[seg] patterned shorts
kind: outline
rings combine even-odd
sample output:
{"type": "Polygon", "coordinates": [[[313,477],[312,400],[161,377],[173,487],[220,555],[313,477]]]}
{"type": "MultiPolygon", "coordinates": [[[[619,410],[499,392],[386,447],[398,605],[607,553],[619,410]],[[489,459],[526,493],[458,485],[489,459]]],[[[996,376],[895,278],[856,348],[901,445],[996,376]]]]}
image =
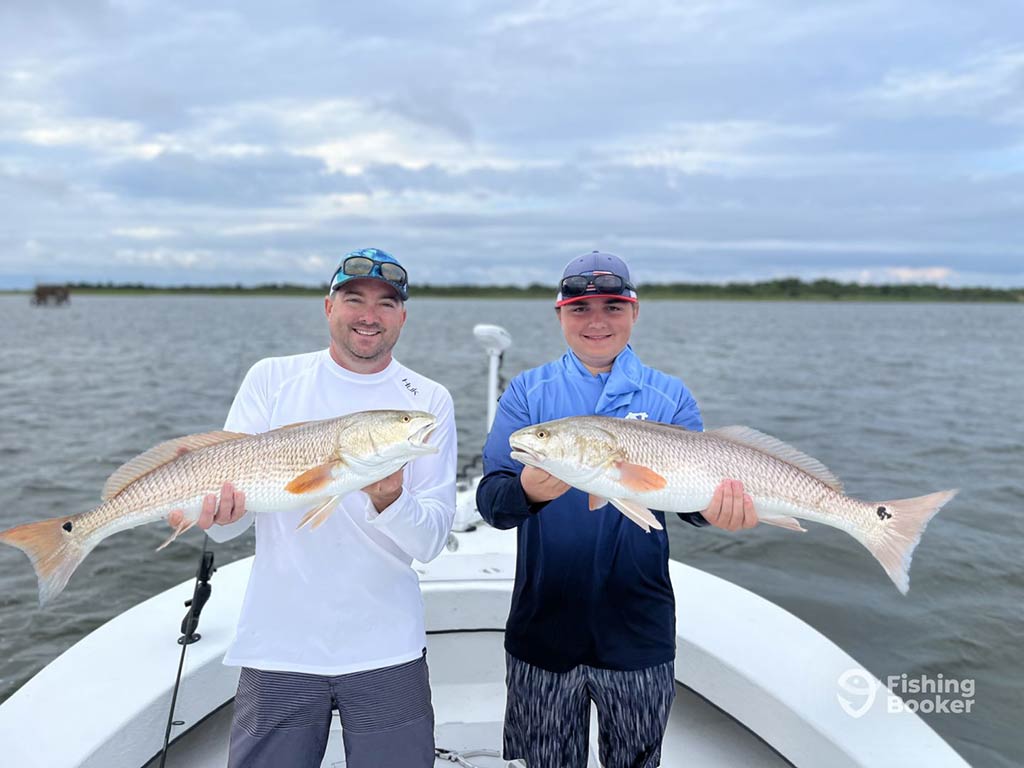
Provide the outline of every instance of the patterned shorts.
{"type": "Polygon", "coordinates": [[[661,744],[675,692],[674,661],[635,671],[609,670],[580,665],[565,673],[555,673],[533,666],[506,653],[506,680],[508,692],[504,728],[504,756],[505,760],[524,759],[528,768],[586,768],[588,761],[588,741],[591,700],[597,706],[600,761],[605,768],[655,768],[660,764],[661,744]]]}

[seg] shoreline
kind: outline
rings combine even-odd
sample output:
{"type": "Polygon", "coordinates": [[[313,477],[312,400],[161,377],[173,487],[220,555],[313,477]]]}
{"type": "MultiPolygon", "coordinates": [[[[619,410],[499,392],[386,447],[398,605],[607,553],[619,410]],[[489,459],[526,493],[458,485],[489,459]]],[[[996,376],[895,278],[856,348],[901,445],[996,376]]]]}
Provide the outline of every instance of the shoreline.
{"type": "MultiPolygon", "coordinates": [[[[773,283],[715,285],[640,285],[637,290],[643,300],[676,300],[695,301],[722,300],[752,302],[774,301],[839,303],[844,302],[979,303],[1024,304],[1024,288],[1002,289],[978,287],[956,288],[922,285],[895,285],[861,286],[853,284],[830,284],[825,291],[818,285],[785,281],[784,285],[773,283]]],[[[248,296],[323,297],[328,290],[325,286],[270,285],[249,287],[233,286],[118,286],[69,284],[71,296],[132,296],[165,295],[226,297],[231,296],[248,296]]],[[[553,299],[554,290],[547,286],[425,286],[413,289],[411,298],[478,299],[553,299]]],[[[0,296],[32,296],[34,289],[0,289],[0,296]]]]}

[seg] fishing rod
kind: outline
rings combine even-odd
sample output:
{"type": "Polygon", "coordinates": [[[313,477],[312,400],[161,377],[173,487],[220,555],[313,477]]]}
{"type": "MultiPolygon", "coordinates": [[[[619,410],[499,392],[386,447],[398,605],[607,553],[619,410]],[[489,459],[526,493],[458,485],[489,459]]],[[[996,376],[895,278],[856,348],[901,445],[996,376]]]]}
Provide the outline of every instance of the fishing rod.
{"type": "Polygon", "coordinates": [[[207,550],[209,538],[204,535],[192,598],[184,603],[188,610],[181,623],[181,636],[177,641],[182,647],[167,721],[159,766],[164,768],[168,751],[171,730],[174,725],[183,725],[184,721],[174,721],[174,715],[187,647],[201,639],[201,635],[197,631],[201,612],[212,592],[212,588],[209,582],[216,569],[214,565],[214,552],[207,550]]]}
{"type": "MultiPolygon", "coordinates": [[[[181,623],[181,635],[177,641],[182,646],[161,753],[159,768],[164,768],[169,747],[171,727],[183,725],[184,721],[174,721],[174,715],[187,647],[201,639],[201,635],[197,632],[201,611],[212,593],[212,588],[209,582],[213,574],[217,570],[214,566],[214,553],[208,550],[209,536],[204,533],[193,593],[193,597],[183,604],[189,609],[181,623]]],[[[245,353],[245,341],[239,354],[235,375],[236,382],[240,377],[245,353]]]]}

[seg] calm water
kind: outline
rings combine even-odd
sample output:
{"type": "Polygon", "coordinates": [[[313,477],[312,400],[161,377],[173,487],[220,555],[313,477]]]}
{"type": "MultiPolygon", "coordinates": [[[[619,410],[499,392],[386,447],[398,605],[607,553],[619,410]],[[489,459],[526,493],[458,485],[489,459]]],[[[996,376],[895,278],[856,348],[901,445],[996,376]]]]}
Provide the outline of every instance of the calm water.
{"type": "MultiPolygon", "coordinates": [[[[684,379],[701,403],[707,425],[747,424],[777,436],[818,458],[844,480],[848,494],[867,499],[893,499],[958,486],[962,493],[933,521],[915,555],[910,596],[901,596],[867,552],[846,535],[817,525],[801,536],[764,526],[739,535],[671,526],[673,557],[740,584],[784,607],[825,633],[879,678],[903,674],[975,679],[975,705],[972,714],[929,716],[928,721],[974,765],[1024,765],[1022,717],[1024,610],[1022,573],[1024,416],[1024,306],[650,302],[643,305],[634,345],[642,359],[684,379]]],[[[69,309],[34,309],[22,295],[0,299],[0,526],[89,509],[96,503],[104,480],[120,463],[166,438],[218,428],[246,368],[260,357],[314,350],[327,343],[321,303],[313,298],[77,297],[69,309]]],[[[143,599],[192,576],[201,539],[193,532],[158,556],[152,554],[168,531],[158,524],[116,535],[85,560],[60,598],[44,611],[37,610],[35,577],[23,554],[0,547],[0,701],[88,631],[143,599]]],[[[482,444],[486,361],[471,338],[475,322],[496,322],[511,330],[516,344],[505,356],[505,375],[558,356],[564,349],[549,302],[413,300],[397,355],[403,362],[448,386],[456,402],[462,463],[470,463],[482,444]]],[[[251,534],[217,549],[220,564],[252,553],[251,534]]]]}

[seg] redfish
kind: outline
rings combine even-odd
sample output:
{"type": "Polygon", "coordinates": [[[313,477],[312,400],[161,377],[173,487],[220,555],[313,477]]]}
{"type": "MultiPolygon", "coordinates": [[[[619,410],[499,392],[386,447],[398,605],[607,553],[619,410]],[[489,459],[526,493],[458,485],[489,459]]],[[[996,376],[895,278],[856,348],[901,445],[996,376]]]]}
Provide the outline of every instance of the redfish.
{"type": "Polygon", "coordinates": [[[912,498],[867,503],[845,495],[840,481],[822,463],[773,437],[749,428],[735,425],[700,433],[661,423],[596,416],[562,418],[522,429],[509,436],[513,459],[543,470],[590,495],[591,510],[609,503],[646,531],[663,528],[650,509],[676,513],[706,509],[717,486],[725,479],[739,480],[753,500],[760,521],[796,531],[804,531],[797,518],[832,526],[848,533],[870,551],[902,593],[908,592],[911,557],[928,522],[958,491],[948,490],[912,498]]]}
{"type": "Polygon", "coordinates": [[[424,442],[437,423],[434,415],[418,411],[379,410],[354,413],[337,418],[301,423],[254,435],[221,431],[187,436],[164,442],[124,464],[105,482],[101,504],[91,511],[25,524],[0,532],[0,541],[21,549],[31,560],[38,579],[40,606],[62,592],[73,572],[96,545],[114,533],[164,519],[171,510],[184,510],[184,520],[160,549],[196,524],[206,494],[218,494],[223,483],[230,482],[245,495],[246,510],[261,514],[290,510],[309,510],[298,526],[318,527],[334,510],[341,497],[387,477],[418,456],[438,452],[438,448],[424,442]]]}

